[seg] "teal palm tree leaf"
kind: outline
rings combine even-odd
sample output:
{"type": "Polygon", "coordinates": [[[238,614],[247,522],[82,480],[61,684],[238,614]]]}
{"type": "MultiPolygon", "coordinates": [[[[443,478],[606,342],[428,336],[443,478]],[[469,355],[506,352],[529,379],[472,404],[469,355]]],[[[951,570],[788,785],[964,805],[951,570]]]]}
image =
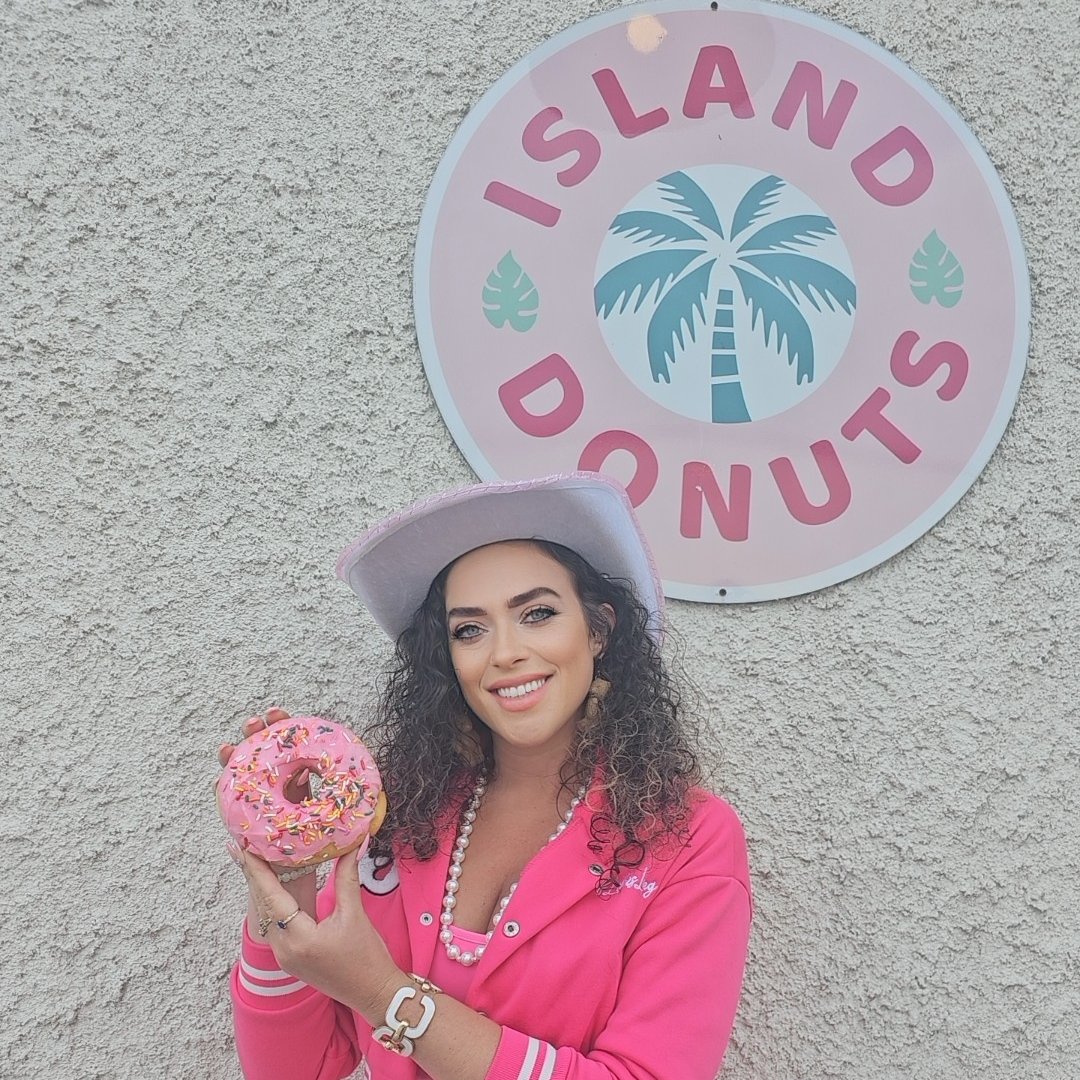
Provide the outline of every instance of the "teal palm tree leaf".
{"type": "Polygon", "coordinates": [[[797,248],[816,245],[823,238],[836,235],[836,226],[829,218],[821,215],[796,215],[764,226],[742,243],[737,250],[741,253],[747,251],[793,250],[797,248]]]}
{"type": "Polygon", "coordinates": [[[771,207],[778,201],[778,193],[785,185],[785,181],[774,175],[769,175],[756,183],[749,189],[740,201],[733,216],[731,234],[732,241],[768,212],[771,207]]]}
{"type": "Polygon", "coordinates": [[[676,205],[677,212],[687,215],[723,239],[724,233],[716,210],[711,200],[701,187],[683,171],[677,171],[663,177],[657,182],[661,189],[665,200],[676,205]]]}
{"type": "Polygon", "coordinates": [[[597,313],[605,317],[619,305],[619,313],[625,311],[632,298],[637,294],[633,309],[636,313],[655,287],[658,296],[670,281],[678,276],[701,252],[693,250],[658,250],[635,256],[618,264],[601,277],[594,287],[594,302],[597,313]]]}
{"type": "Polygon", "coordinates": [[[616,234],[623,233],[636,243],[652,239],[655,244],[664,241],[704,241],[705,237],[682,220],[662,213],[643,211],[629,211],[616,216],[608,230],[616,234]]]}
{"type": "Polygon", "coordinates": [[[923,304],[929,304],[934,300],[944,307],[951,308],[959,302],[963,295],[964,277],[963,269],[957,258],[945,244],[934,229],[915,254],[909,268],[909,279],[913,296],[923,304]]]}
{"type": "Polygon", "coordinates": [[[818,299],[819,295],[831,310],[835,310],[834,301],[847,313],[852,313],[856,304],[856,291],[854,282],[843,273],[827,263],[801,255],[789,253],[765,253],[743,255],[741,261],[749,264],[772,281],[781,285],[797,300],[796,292],[802,293],[817,311],[821,309],[818,299]]]}
{"type": "Polygon", "coordinates": [[[751,308],[751,328],[755,330],[761,317],[765,346],[770,346],[774,328],[776,332],[775,347],[778,353],[785,350],[789,364],[795,364],[797,384],[814,381],[814,352],[813,337],[807,322],[793,301],[776,286],[740,267],[732,266],[733,270],[739,282],[743,296],[751,308]]]}
{"type": "Polygon", "coordinates": [[[704,304],[715,259],[711,259],[673,284],[656,308],[649,322],[647,336],[647,349],[653,381],[671,382],[669,366],[676,358],[676,353],[685,347],[684,332],[691,342],[696,341],[696,320],[699,316],[704,325],[705,319],[704,304]]]}
{"type": "Polygon", "coordinates": [[[539,305],[539,296],[534,283],[513,257],[512,252],[508,251],[487,278],[482,294],[484,313],[490,324],[497,328],[509,324],[514,331],[523,332],[531,329],[536,321],[539,305]]]}

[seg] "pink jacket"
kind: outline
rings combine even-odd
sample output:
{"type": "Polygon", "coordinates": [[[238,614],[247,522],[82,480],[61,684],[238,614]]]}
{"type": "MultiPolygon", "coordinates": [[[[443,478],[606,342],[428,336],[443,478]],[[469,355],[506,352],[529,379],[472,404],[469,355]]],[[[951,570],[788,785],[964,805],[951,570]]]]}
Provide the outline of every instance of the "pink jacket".
{"type": "MultiPolygon", "coordinates": [[[[750,920],[750,898],[745,839],[736,814],[724,801],[701,792],[694,811],[689,844],[672,857],[648,859],[641,867],[623,873],[621,890],[605,900],[596,894],[595,857],[588,849],[590,812],[582,804],[565,833],[529,862],[503,919],[476,971],[465,1003],[502,1024],[501,1041],[485,1080],[714,1080],[731,1031],[743,975],[750,920]]],[[[341,1080],[365,1058],[371,1080],[417,1080],[418,1066],[373,1042],[369,1025],[358,1014],[279,970],[269,945],[254,942],[245,932],[241,960],[232,973],[232,991],[238,1051],[247,1080],[341,1080]]],[[[401,969],[427,974],[437,945],[438,920],[454,835],[450,833],[431,861],[398,860],[388,874],[374,874],[369,861],[361,866],[365,908],[401,969]]],[[[320,912],[333,909],[333,881],[319,895],[320,912]]]]}

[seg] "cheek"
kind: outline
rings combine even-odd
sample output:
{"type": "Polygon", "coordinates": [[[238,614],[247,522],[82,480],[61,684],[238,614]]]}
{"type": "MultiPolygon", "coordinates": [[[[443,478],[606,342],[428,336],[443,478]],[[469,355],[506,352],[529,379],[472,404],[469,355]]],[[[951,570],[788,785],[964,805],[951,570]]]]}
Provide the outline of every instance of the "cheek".
{"type": "Polygon", "coordinates": [[[469,665],[467,661],[463,661],[460,657],[453,658],[453,670],[455,678],[461,683],[468,677],[469,665]]]}
{"type": "Polygon", "coordinates": [[[475,695],[477,682],[483,669],[483,662],[479,663],[465,653],[453,657],[453,670],[460,689],[466,696],[475,695]]]}

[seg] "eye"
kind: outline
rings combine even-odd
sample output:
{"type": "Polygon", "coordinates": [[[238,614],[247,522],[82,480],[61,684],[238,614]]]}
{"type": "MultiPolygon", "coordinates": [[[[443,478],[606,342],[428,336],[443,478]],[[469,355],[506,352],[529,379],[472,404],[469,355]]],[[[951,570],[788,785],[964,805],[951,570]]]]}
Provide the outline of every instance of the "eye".
{"type": "Polygon", "coordinates": [[[452,640],[457,641],[471,641],[482,633],[481,627],[477,624],[473,623],[463,623],[453,628],[450,633],[452,640]]]}
{"type": "Polygon", "coordinates": [[[551,606],[542,605],[530,609],[523,614],[522,621],[528,623],[542,623],[555,616],[557,613],[551,606]]]}

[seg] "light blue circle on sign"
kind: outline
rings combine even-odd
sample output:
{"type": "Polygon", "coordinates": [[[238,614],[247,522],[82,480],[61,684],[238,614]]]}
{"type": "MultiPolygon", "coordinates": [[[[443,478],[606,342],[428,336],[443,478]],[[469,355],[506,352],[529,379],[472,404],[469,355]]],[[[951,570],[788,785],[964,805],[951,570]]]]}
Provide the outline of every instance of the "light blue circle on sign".
{"type": "Polygon", "coordinates": [[[593,299],[601,331],[615,361],[636,386],[657,403],[683,416],[718,423],[744,423],[785,412],[811,396],[836,368],[852,333],[856,309],[856,286],[850,257],[832,219],[805,194],[779,176],[738,165],[706,165],[671,172],[638,192],[612,221],[598,255],[593,299]]]}

